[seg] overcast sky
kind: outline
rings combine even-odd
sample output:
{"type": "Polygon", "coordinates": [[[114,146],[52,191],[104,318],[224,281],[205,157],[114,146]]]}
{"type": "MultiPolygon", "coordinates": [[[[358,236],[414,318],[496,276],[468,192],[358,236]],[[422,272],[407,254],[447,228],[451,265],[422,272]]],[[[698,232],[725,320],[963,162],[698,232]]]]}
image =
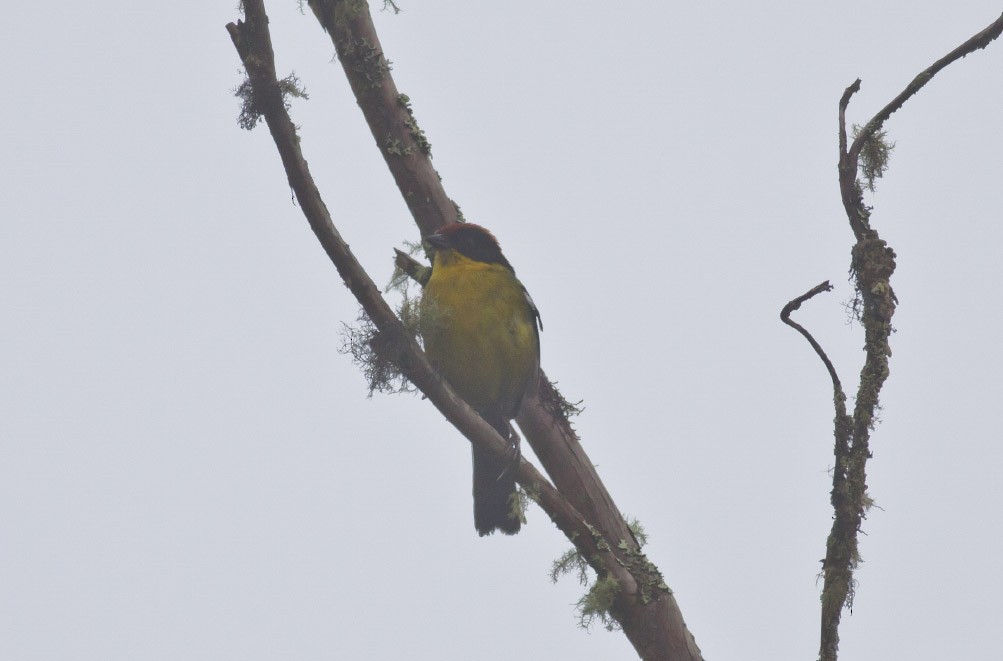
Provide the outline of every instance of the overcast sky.
{"type": "MultiPolygon", "coordinates": [[[[472,526],[468,443],[418,396],[374,396],[341,347],[340,330],[358,311],[294,203],[268,131],[237,128],[240,64],[223,25],[239,16],[235,2],[118,3],[12,3],[0,28],[3,75],[0,268],[0,658],[13,660],[630,659],[634,653],[622,634],[576,629],[576,581],[548,582],[549,564],[570,545],[537,508],[518,537],[478,538],[472,526]]],[[[846,322],[850,233],[838,196],[836,105],[846,85],[864,79],[848,116],[861,124],[927,66],[999,16],[998,2],[946,2],[482,3],[401,0],[403,14],[375,16],[399,88],[410,96],[447,189],[469,219],[491,227],[544,315],[543,366],[569,399],[585,401],[575,426],[619,508],[643,522],[658,563],[707,659],[813,660],[818,649],[818,572],[830,523],[831,393],[828,375],[805,341],[777,320],[783,303],[828,278],[837,288],[798,312],[852,385],[862,363],[863,330],[846,322]]],[[[844,660],[987,659],[998,653],[1003,573],[1000,400],[1003,171],[1003,42],[947,68],[886,125],[897,149],[875,196],[873,223],[898,254],[896,335],[868,479],[877,508],[865,522],[857,601],[842,630],[844,660]]],[[[288,1],[268,3],[280,75],[295,70],[311,96],[292,105],[310,165],[341,232],[378,283],[391,276],[393,248],[418,237],[317,21],[288,1]]]]}

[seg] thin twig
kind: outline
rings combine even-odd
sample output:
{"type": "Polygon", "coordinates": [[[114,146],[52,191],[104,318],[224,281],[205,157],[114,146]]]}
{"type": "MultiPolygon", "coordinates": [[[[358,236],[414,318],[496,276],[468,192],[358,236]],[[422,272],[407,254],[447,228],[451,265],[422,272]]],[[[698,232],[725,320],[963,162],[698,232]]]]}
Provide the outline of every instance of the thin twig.
{"type": "Polygon", "coordinates": [[[847,532],[845,521],[855,521],[841,515],[846,509],[847,500],[845,496],[847,458],[850,454],[852,445],[852,419],[846,412],[846,397],[834,366],[820,345],[806,329],[789,318],[792,312],[799,309],[803,303],[822,292],[832,291],[830,281],[825,281],[785,305],[780,314],[781,320],[804,336],[825,365],[833,384],[833,403],[835,411],[833,487],[831,495],[836,514],[836,519],[827,541],[827,553],[823,565],[824,586],[822,612],[822,639],[828,642],[832,631],[838,635],[838,621],[848,593],[841,591],[842,586],[852,586],[852,568],[857,562],[855,528],[847,532]]]}
{"type": "Polygon", "coordinates": [[[921,72],[859,131],[852,144],[847,147],[846,110],[851,98],[860,88],[859,78],[845,90],[839,102],[839,180],[842,202],[856,242],[852,250],[851,268],[861,308],[860,318],[865,330],[865,356],[852,417],[839,413],[839,395],[834,433],[835,437],[832,501],[834,516],[824,561],[820,647],[820,661],[836,661],[838,655],[839,625],[843,607],[852,604],[855,585],[854,571],[859,563],[858,532],[871,501],[867,494],[866,465],[870,455],[869,440],[879,406],[879,394],[889,374],[890,336],[897,299],[889,281],[895,269],[895,254],[870,223],[871,209],[863,202],[863,189],[858,180],[860,153],[866,143],[877,135],[886,120],[945,67],[972,52],[984,48],[1003,33],[1002,15],[997,20],[921,72]]]}
{"type": "Polygon", "coordinates": [[[852,160],[856,160],[865,142],[871,138],[881,127],[886,120],[923,87],[939,72],[952,63],[978,50],[985,48],[1003,33],[1003,14],[997,20],[921,72],[907,85],[905,89],[876,114],[864,127],[855,139],[849,151],[852,160]]]}
{"type": "Polygon", "coordinates": [[[847,152],[847,137],[845,117],[845,113],[851,98],[860,89],[861,81],[858,77],[844,92],[839,103],[839,147],[841,156],[847,152]]]}
{"type": "Polygon", "coordinates": [[[820,293],[832,291],[833,287],[827,280],[786,304],[780,314],[781,321],[798,331],[809,343],[823,362],[829,373],[833,384],[834,391],[841,394],[842,388],[838,375],[832,363],[820,345],[805,328],[790,318],[791,313],[799,309],[803,303],[820,293]]]}

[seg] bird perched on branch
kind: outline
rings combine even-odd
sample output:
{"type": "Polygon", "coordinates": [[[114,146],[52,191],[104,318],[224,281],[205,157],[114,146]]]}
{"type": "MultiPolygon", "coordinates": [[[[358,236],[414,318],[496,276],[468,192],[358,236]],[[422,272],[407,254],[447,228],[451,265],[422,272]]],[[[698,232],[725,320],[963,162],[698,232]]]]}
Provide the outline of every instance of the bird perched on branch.
{"type": "MultiPolygon", "coordinates": [[[[482,227],[467,222],[445,225],[425,239],[432,247],[432,270],[421,300],[419,328],[428,358],[459,395],[508,441],[515,437],[509,423],[518,413],[524,396],[535,391],[539,372],[539,313],[492,234],[482,227]]],[[[521,518],[510,499],[516,491],[515,476],[518,448],[514,445],[513,458],[501,460],[473,446],[473,487],[475,528],[482,537],[497,529],[506,534],[516,534],[521,526],[521,518]]]]}

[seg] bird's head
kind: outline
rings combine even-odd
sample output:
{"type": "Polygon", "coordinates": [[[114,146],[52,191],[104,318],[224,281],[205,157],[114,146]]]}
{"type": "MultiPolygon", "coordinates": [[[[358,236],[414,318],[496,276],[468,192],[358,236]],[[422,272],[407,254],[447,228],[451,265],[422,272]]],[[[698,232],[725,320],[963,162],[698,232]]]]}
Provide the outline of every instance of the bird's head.
{"type": "Polygon", "coordinates": [[[467,258],[472,260],[489,264],[500,264],[513,271],[512,267],[504,256],[496,239],[486,228],[470,223],[454,223],[440,227],[434,234],[427,236],[425,240],[432,246],[436,253],[454,251],[467,258]]]}

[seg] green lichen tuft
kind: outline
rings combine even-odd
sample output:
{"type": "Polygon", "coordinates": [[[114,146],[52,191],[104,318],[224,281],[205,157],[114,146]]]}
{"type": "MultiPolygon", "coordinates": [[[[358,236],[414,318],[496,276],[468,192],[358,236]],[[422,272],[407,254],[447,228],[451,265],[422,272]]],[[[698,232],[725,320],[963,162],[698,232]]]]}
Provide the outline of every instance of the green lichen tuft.
{"type": "MultiPolygon", "coordinates": [[[[246,77],[234,91],[234,95],[241,100],[241,110],[238,117],[238,125],[245,130],[253,130],[264,116],[265,108],[262,99],[256,92],[250,77],[246,77]]],[[[292,108],[290,98],[300,98],[305,100],[309,97],[299,78],[293,73],[276,82],[285,110],[288,111],[292,108]]]]}
{"type": "Polygon", "coordinates": [[[522,489],[518,489],[510,495],[508,501],[510,510],[508,516],[519,521],[522,525],[527,523],[526,512],[531,498],[522,489]]]}
{"type": "MultiPolygon", "coordinates": [[[[890,156],[895,146],[895,142],[888,140],[887,130],[877,129],[868,133],[868,138],[863,142],[860,154],[860,172],[865,182],[864,186],[870,192],[874,193],[876,180],[882,177],[888,168],[890,156]]],[[[852,130],[854,140],[868,128],[853,124],[852,130]]]]}
{"type": "Polygon", "coordinates": [[[627,522],[628,527],[634,536],[639,548],[643,548],[647,543],[648,540],[646,532],[640,521],[636,518],[632,517],[628,517],[627,522]]]}
{"type": "Polygon", "coordinates": [[[356,39],[357,52],[362,54],[357,60],[360,72],[364,74],[371,87],[377,88],[381,86],[383,82],[392,70],[393,66],[391,61],[384,57],[383,53],[364,38],[356,39]]]}
{"type": "Polygon", "coordinates": [[[612,576],[605,576],[594,583],[590,589],[577,603],[579,614],[579,626],[584,629],[589,629],[597,621],[609,631],[616,631],[621,627],[612,614],[612,608],[615,600],[620,590],[620,586],[612,576]]]}
{"type": "MultiPolygon", "coordinates": [[[[646,604],[656,600],[662,595],[672,593],[658,569],[638,548],[647,543],[647,536],[643,527],[637,519],[629,519],[628,524],[636,545],[630,541],[621,539],[617,544],[615,553],[618,561],[637,581],[641,601],[646,604]]],[[[598,577],[578,602],[579,624],[587,629],[598,619],[603,626],[611,630],[620,627],[610,611],[620,586],[609,575],[598,577]],[[615,586],[615,591],[610,592],[611,586],[615,586]]],[[[585,557],[575,547],[563,554],[553,562],[549,577],[554,582],[564,575],[574,575],[582,586],[588,585],[591,566],[585,557]]],[[[594,527],[588,526],[599,550],[611,550],[610,545],[594,527]]]]}
{"type": "Polygon", "coordinates": [[[406,110],[408,117],[405,123],[413,139],[422,153],[431,158],[431,146],[424,132],[419,126],[416,120],[408,95],[401,93],[398,97],[398,103],[406,110]]]}
{"type": "MultiPolygon", "coordinates": [[[[390,340],[386,334],[380,333],[365,313],[361,311],[355,324],[343,324],[341,335],[342,339],[341,353],[351,355],[354,363],[361,368],[367,382],[370,398],[375,392],[390,393],[416,392],[414,387],[393,361],[393,357],[399,355],[402,348],[390,340]]],[[[395,290],[401,297],[396,312],[404,327],[408,337],[420,341],[419,326],[421,293],[415,294],[411,288],[412,279],[398,265],[385,289],[387,293],[395,290]]],[[[405,242],[406,247],[413,253],[421,249],[420,244],[405,242]]]]}
{"type": "MultiPolygon", "coordinates": [[[[390,356],[400,355],[402,347],[398,346],[387,334],[380,332],[364,312],[361,312],[354,325],[342,324],[342,345],[339,349],[340,353],[351,355],[353,361],[362,371],[368,386],[368,396],[372,396],[374,392],[394,394],[417,391],[390,356]]],[[[397,311],[409,333],[417,333],[417,302],[406,298],[397,311]]]]}
{"type": "Polygon", "coordinates": [[[558,558],[553,561],[551,570],[549,574],[551,581],[555,584],[562,576],[574,574],[582,586],[588,585],[589,580],[589,564],[577,549],[573,547],[558,558]]]}
{"type": "Polygon", "coordinates": [[[385,148],[388,154],[399,156],[407,156],[412,155],[415,151],[412,145],[405,146],[403,142],[399,139],[388,133],[385,140],[385,148]]]}

